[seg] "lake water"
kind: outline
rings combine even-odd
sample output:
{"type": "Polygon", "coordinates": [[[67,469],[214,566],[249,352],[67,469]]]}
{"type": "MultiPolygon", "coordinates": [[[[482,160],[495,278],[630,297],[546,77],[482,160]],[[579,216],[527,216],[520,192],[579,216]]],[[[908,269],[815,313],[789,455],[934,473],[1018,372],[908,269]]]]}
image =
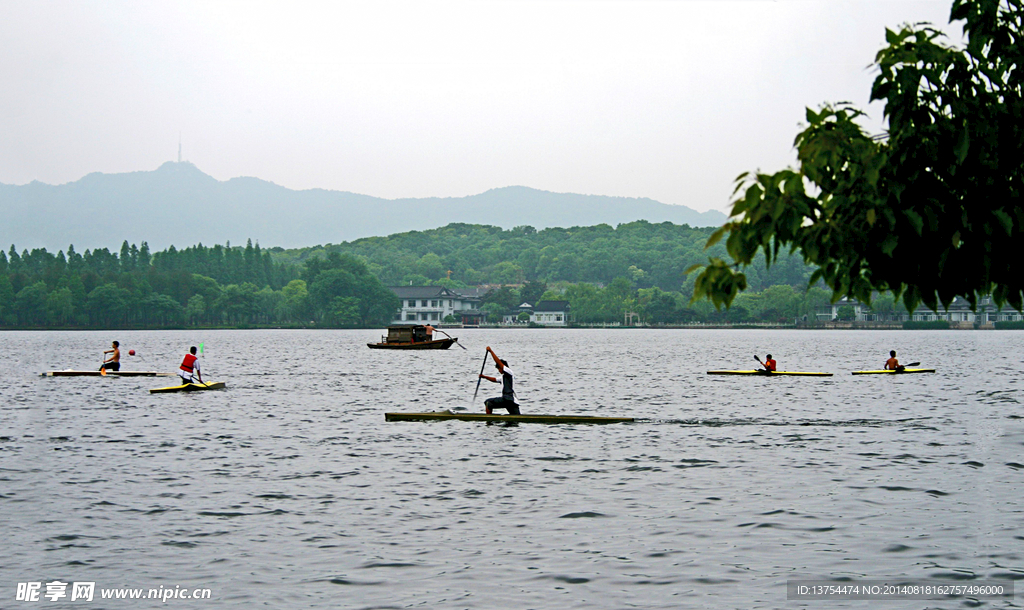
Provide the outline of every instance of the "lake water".
{"type": "MultiPolygon", "coordinates": [[[[5,332],[0,340],[10,365],[0,395],[0,601],[2,608],[266,607],[271,608],[962,608],[964,601],[786,601],[786,580],[798,578],[1024,580],[1024,414],[1021,378],[1024,331],[452,330],[468,349],[416,353],[366,349],[382,331],[5,332]],[[524,413],[634,416],[639,422],[613,425],[491,425],[458,421],[384,423],[384,412],[469,408],[486,344],[511,363],[524,413]],[[225,391],[151,396],[147,389],[172,384],[167,378],[42,378],[45,369],[96,368],[112,339],[121,341],[123,370],[174,370],[189,345],[203,343],[204,378],[228,383],[225,391]],[[17,582],[95,582],[99,588],[210,588],[213,601],[15,602],[17,582]],[[750,368],[770,351],[782,370],[830,371],[831,378],[707,376],[707,369],[750,368]],[[937,374],[851,377],[851,370],[881,368],[891,348],[937,374]]],[[[981,607],[1021,607],[1008,600],[981,600],[981,607]]],[[[483,381],[478,403],[501,388],[483,381]]]]}

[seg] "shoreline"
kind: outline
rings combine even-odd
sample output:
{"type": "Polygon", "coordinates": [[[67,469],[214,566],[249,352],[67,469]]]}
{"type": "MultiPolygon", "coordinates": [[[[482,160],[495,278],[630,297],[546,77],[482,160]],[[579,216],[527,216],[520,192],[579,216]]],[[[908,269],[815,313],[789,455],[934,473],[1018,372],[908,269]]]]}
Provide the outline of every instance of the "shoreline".
{"type": "MultiPolygon", "coordinates": [[[[818,324],[725,324],[643,325],[626,326],[621,324],[595,325],[546,326],[534,325],[480,325],[476,326],[444,325],[435,326],[440,329],[535,330],[545,329],[554,330],[753,330],[880,330],[919,331],[923,330],[992,331],[1024,330],[1024,326],[1000,327],[998,322],[980,325],[968,324],[950,324],[946,326],[932,326],[927,323],[919,327],[906,327],[902,324],[848,323],[837,322],[818,324]]],[[[30,326],[2,327],[0,331],[66,331],[70,332],[121,331],[201,331],[224,330],[381,330],[379,326],[363,327],[295,326],[275,325],[222,325],[190,327],[183,326],[159,327],[136,326],[114,327],[46,327],[30,326]]]]}

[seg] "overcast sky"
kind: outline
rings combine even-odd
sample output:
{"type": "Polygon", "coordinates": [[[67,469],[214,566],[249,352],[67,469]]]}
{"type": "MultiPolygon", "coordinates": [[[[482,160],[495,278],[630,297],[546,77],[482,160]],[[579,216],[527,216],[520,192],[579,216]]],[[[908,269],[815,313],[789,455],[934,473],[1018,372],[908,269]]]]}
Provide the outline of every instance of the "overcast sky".
{"type": "Polygon", "coordinates": [[[326,188],[390,198],[470,195],[501,186],[522,185],[551,191],[649,198],[702,210],[726,210],[736,175],[749,170],[775,171],[793,163],[792,143],[808,105],[848,100],[868,109],[877,123],[882,108],[866,105],[873,74],[867,66],[884,43],[884,28],[925,20],[948,29],[949,0],[783,0],[368,2],[93,2],[0,0],[0,183],[67,183],[95,171],[109,173],[149,170],[176,158],[180,133],[185,158],[219,180],[252,175],[293,189],[326,188]]]}

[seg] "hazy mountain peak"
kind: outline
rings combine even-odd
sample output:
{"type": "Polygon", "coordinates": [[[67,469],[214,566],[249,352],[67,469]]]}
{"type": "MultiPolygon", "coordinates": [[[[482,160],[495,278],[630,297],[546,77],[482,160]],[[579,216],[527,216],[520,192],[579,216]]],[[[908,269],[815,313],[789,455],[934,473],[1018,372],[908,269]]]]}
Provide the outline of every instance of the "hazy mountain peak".
{"type": "Polygon", "coordinates": [[[363,237],[434,228],[452,223],[497,224],[507,229],[524,224],[541,228],[607,224],[611,226],[637,220],[706,226],[721,225],[727,218],[719,211],[700,213],[684,206],[663,204],[653,200],[550,192],[519,185],[500,187],[467,197],[386,199],[341,191],[315,189],[296,191],[252,176],[219,181],[189,162],[165,162],[155,170],[115,174],[92,173],[73,183],[45,187],[37,182],[22,186],[0,185],[0,203],[5,211],[5,221],[0,227],[0,247],[14,243],[21,248],[45,247],[54,251],[73,243],[80,250],[98,247],[117,248],[124,239],[132,243],[148,242],[151,248],[183,247],[201,243],[244,243],[249,237],[265,246],[299,247],[348,241],[363,237]]]}

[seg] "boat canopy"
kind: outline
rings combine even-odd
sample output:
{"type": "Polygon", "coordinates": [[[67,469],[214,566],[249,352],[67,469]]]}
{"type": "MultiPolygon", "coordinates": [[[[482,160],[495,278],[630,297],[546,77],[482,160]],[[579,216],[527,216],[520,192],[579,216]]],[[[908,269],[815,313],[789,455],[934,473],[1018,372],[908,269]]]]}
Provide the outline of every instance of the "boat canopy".
{"type": "Polygon", "coordinates": [[[392,325],[388,327],[387,343],[406,343],[427,341],[426,325],[406,324],[401,325],[392,325]]]}

